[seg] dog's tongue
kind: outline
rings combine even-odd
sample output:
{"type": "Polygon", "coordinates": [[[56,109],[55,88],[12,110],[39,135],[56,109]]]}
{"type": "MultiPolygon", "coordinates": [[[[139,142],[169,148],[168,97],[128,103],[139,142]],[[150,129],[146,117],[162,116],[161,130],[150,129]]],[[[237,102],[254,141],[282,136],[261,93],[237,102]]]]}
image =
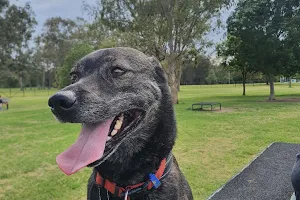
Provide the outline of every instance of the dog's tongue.
{"type": "Polygon", "coordinates": [[[68,149],[57,156],[56,161],[59,167],[65,174],[69,175],[73,174],[88,165],[98,160],[102,157],[105,147],[106,140],[109,132],[110,126],[112,122],[112,118],[103,123],[95,125],[91,125],[83,124],[80,134],[76,142],[70,147],[68,149]]]}

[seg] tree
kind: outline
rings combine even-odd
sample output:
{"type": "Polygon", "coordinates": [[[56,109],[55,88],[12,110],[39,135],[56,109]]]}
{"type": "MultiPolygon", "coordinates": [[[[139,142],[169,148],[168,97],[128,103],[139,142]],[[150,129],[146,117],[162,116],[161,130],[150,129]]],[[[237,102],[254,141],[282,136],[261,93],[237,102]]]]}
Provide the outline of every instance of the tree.
{"type": "Polygon", "coordinates": [[[30,59],[30,49],[28,43],[32,36],[33,29],[36,23],[30,4],[26,3],[24,7],[19,7],[15,5],[9,5],[8,1],[2,0],[0,3],[0,25],[1,29],[0,34],[0,71],[12,77],[7,80],[13,80],[16,74],[20,81],[21,89],[23,86],[25,75],[29,69],[28,68],[28,62],[30,59]]]}
{"type": "Polygon", "coordinates": [[[210,68],[211,64],[209,58],[202,54],[202,52],[194,48],[190,48],[184,55],[182,61],[182,73],[181,82],[184,83],[191,84],[195,83],[200,84],[204,84],[210,68]]]}
{"type": "Polygon", "coordinates": [[[85,34],[82,41],[80,42],[84,42],[93,46],[97,49],[100,48],[105,48],[112,47],[116,46],[120,39],[120,35],[119,35],[118,31],[110,31],[108,27],[104,25],[101,21],[95,21],[94,23],[88,24],[88,23],[80,28],[85,30],[85,34]]]}
{"type": "Polygon", "coordinates": [[[284,63],[284,66],[282,74],[286,77],[289,77],[289,87],[291,87],[291,80],[292,76],[296,75],[300,70],[300,29],[299,25],[300,21],[300,14],[298,10],[298,14],[294,14],[293,19],[288,22],[287,29],[288,34],[284,41],[283,42],[284,49],[286,53],[282,55],[282,59],[284,63]]]}
{"type": "Polygon", "coordinates": [[[67,55],[65,59],[64,64],[61,68],[58,69],[58,73],[57,74],[59,77],[59,87],[62,88],[70,84],[71,83],[69,75],[69,73],[71,69],[77,61],[89,53],[91,53],[94,49],[91,45],[85,44],[78,44],[74,46],[67,55]]]}
{"type": "Polygon", "coordinates": [[[38,36],[39,37],[35,38],[35,46],[32,58],[32,62],[31,79],[35,79],[35,85],[40,89],[45,89],[46,83],[46,72],[47,70],[46,59],[44,56],[43,47],[41,44],[41,38],[38,36]]]}
{"type": "MultiPolygon", "coordinates": [[[[45,68],[49,70],[53,68],[55,74],[57,68],[63,66],[65,57],[70,50],[74,44],[72,36],[73,36],[74,32],[78,30],[76,23],[72,20],[68,19],[64,19],[60,17],[54,17],[46,20],[42,34],[39,36],[40,44],[42,51],[45,68]]],[[[58,77],[57,76],[54,82],[56,85],[59,80],[56,80],[58,77]]]]}
{"type": "Polygon", "coordinates": [[[7,38],[7,32],[3,28],[7,26],[7,22],[5,17],[4,16],[6,11],[9,6],[9,2],[6,0],[2,0],[4,1],[0,1],[0,13],[3,15],[0,15],[0,27],[3,27],[1,31],[0,32],[0,70],[3,71],[5,70],[5,63],[10,55],[6,55],[10,53],[6,51],[8,50],[7,48],[9,44],[9,42],[7,38]]]}
{"type": "Polygon", "coordinates": [[[9,88],[13,87],[17,87],[18,85],[18,77],[13,73],[7,69],[5,70],[1,70],[0,75],[0,87],[9,88]]]}
{"type": "Polygon", "coordinates": [[[272,0],[263,0],[259,1],[253,0],[243,0],[238,3],[235,11],[229,18],[227,22],[228,26],[228,34],[240,39],[244,45],[248,47],[245,51],[248,55],[246,59],[242,62],[253,66],[255,70],[264,74],[268,78],[270,85],[270,93],[269,100],[275,100],[274,83],[274,77],[287,71],[298,71],[294,68],[299,68],[299,54],[300,44],[299,39],[293,41],[292,38],[299,38],[300,35],[299,28],[300,4],[299,0],[292,1],[272,0]]]}
{"type": "Polygon", "coordinates": [[[218,81],[217,76],[216,76],[214,68],[211,68],[209,71],[208,76],[206,78],[207,83],[210,84],[216,84],[218,81]]]}
{"type": "Polygon", "coordinates": [[[235,71],[240,73],[242,78],[243,90],[243,96],[246,95],[246,83],[247,79],[253,75],[256,71],[255,72],[255,67],[249,60],[249,55],[248,50],[250,45],[243,41],[239,38],[235,36],[228,34],[226,40],[217,46],[218,57],[219,56],[223,58],[222,66],[226,68],[227,70],[231,71],[235,71]]]}
{"type": "Polygon", "coordinates": [[[218,63],[213,63],[211,66],[211,68],[213,68],[219,84],[229,83],[229,71],[220,64],[218,63]]]}
{"type": "Polygon", "coordinates": [[[117,39],[114,35],[109,33],[109,31],[103,24],[99,23],[94,23],[90,24],[85,20],[83,18],[77,17],[76,20],[64,19],[60,17],[54,17],[47,20],[44,25],[44,29],[42,34],[35,39],[38,41],[38,50],[40,57],[39,61],[40,66],[43,70],[43,80],[42,82],[44,87],[46,81],[50,81],[53,83],[47,83],[48,85],[52,85],[55,87],[60,87],[66,83],[64,78],[60,80],[61,77],[64,77],[58,74],[64,71],[64,63],[68,54],[75,44],[85,44],[90,45],[96,48],[100,48],[111,47],[115,45],[117,39]],[[46,79],[46,70],[50,78],[46,79]],[[51,78],[50,74],[54,73],[55,77],[51,78]]]}
{"type": "Polygon", "coordinates": [[[29,73],[31,69],[32,63],[31,56],[32,52],[29,50],[25,50],[27,51],[18,51],[16,54],[15,58],[13,58],[13,61],[10,67],[15,73],[18,77],[21,90],[24,90],[24,88],[29,77],[29,73]]]}
{"type": "Polygon", "coordinates": [[[173,103],[178,103],[178,87],[181,75],[181,56],[188,47],[193,47],[196,43],[200,45],[205,43],[203,36],[211,29],[210,23],[213,17],[217,17],[221,8],[229,4],[232,0],[201,1],[195,0],[180,0],[176,1],[172,0],[143,0],[139,1],[133,0],[99,0],[97,7],[88,7],[90,12],[98,21],[102,21],[112,31],[117,30],[123,33],[122,36],[134,47],[144,52],[155,56],[161,61],[166,60],[166,72],[168,76],[169,85],[171,90],[173,103]]]}

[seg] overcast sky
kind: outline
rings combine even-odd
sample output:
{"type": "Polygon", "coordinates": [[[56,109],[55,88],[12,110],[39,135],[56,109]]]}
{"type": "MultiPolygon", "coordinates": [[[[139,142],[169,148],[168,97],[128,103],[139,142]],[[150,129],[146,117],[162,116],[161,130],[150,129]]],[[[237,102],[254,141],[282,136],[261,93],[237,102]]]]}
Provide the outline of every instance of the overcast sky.
{"type": "MultiPolygon", "coordinates": [[[[65,18],[75,19],[78,16],[88,19],[88,18],[87,14],[82,11],[82,4],[83,0],[10,0],[8,1],[12,4],[16,4],[22,6],[27,2],[30,2],[33,10],[35,14],[36,19],[38,23],[35,34],[39,34],[41,33],[43,24],[47,18],[58,16],[65,18]]],[[[224,34],[224,31],[218,31],[220,32],[213,33],[209,33],[209,39],[211,39],[215,42],[217,42],[221,40],[224,34]]],[[[225,23],[231,11],[226,11],[222,16],[222,21],[225,23]]],[[[96,0],[84,0],[89,4],[93,4],[96,0]]]]}

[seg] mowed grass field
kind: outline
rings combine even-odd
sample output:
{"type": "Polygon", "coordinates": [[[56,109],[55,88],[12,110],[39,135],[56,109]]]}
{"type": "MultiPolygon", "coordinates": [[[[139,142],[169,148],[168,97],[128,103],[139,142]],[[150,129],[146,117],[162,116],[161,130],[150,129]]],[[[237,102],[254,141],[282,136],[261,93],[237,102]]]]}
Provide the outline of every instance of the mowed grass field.
{"type": "MultiPolygon", "coordinates": [[[[192,188],[194,199],[201,200],[208,197],[252,160],[255,156],[273,142],[279,142],[300,143],[300,103],[294,102],[266,102],[269,90],[268,86],[263,85],[254,87],[250,85],[247,88],[247,96],[241,96],[242,87],[230,85],[216,85],[214,86],[182,86],[179,95],[180,104],[175,106],[178,128],[178,136],[174,151],[181,168],[192,188]],[[188,110],[192,103],[201,101],[217,101],[222,103],[223,111],[206,111],[200,112],[188,110]]],[[[59,124],[52,115],[47,105],[48,96],[55,92],[54,90],[46,91],[34,91],[26,90],[24,98],[18,90],[14,90],[14,96],[10,100],[10,110],[0,111],[0,199],[6,200],[19,199],[71,199],[86,199],[86,186],[91,170],[87,168],[69,177],[63,174],[58,168],[54,158],[73,143],[78,136],[80,125],[74,124],[59,124]]],[[[300,97],[300,85],[294,85],[291,89],[286,85],[276,84],[275,91],[278,99],[292,98],[293,101],[300,97]]],[[[0,95],[8,94],[8,90],[0,89],[0,95]]]]}

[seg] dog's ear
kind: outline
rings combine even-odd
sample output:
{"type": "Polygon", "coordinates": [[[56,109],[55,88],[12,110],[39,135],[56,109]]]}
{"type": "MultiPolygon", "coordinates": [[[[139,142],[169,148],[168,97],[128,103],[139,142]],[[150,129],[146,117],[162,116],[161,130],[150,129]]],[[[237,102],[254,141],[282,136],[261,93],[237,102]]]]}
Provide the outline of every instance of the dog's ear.
{"type": "Polygon", "coordinates": [[[160,83],[167,83],[167,77],[165,72],[160,63],[156,57],[150,57],[151,64],[154,66],[154,74],[155,72],[154,76],[157,82],[160,83]]]}

